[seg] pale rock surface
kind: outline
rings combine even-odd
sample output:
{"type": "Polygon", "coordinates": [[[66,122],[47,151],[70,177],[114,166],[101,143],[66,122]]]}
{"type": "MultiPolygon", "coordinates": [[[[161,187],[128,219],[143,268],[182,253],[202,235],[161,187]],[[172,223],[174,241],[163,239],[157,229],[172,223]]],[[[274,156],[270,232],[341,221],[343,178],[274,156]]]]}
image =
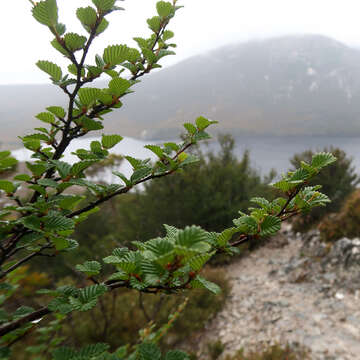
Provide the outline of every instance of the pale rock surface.
{"type": "Polygon", "coordinates": [[[232,285],[232,291],[223,309],[207,326],[206,330],[191,341],[196,345],[199,358],[206,358],[207,344],[220,340],[226,346],[221,359],[241,348],[254,349],[262,344],[266,346],[275,343],[288,343],[293,346],[306,346],[311,352],[311,360],[349,360],[360,359],[360,308],[359,304],[360,288],[360,267],[360,239],[342,239],[331,248],[327,245],[320,242],[318,232],[312,232],[303,237],[286,231],[287,242],[280,241],[280,246],[274,246],[278,240],[274,241],[237,261],[226,268],[232,285]]]}

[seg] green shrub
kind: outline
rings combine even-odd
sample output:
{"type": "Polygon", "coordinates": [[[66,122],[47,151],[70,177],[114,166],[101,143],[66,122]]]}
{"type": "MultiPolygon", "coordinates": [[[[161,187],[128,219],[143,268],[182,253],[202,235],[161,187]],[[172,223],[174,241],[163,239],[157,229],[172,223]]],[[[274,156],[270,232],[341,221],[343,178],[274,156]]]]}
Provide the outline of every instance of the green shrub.
{"type": "MultiPolygon", "coordinates": [[[[348,157],[344,151],[338,148],[330,147],[329,149],[324,147],[324,152],[330,152],[337,158],[337,162],[331,165],[312,179],[310,186],[319,182],[322,186],[322,190],[328,195],[332,202],[326,207],[318,208],[311,212],[298,217],[296,219],[293,223],[293,228],[295,232],[305,232],[317,225],[324,216],[330,213],[339,211],[347,196],[353,192],[360,181],[359,176],[355,173],[355,169],[352,164],[352,158],[348,157]]],[[[301,165],[301,161],[309,162],[315,152],[309,150],[302,153],[294,155],[294,157],[290,160],[293,167],[297,168],[301,165]]]]}
{"type": "Polygon", "coordinates": [[[331,242],[335,241],[343,237],[353,238],[360,237],[360,190],[356,190],[347,198],[344,204],[339,213],[330,214],[321,221],[318,227],[320,231],[321,237],[324,241],[331,242]]]}

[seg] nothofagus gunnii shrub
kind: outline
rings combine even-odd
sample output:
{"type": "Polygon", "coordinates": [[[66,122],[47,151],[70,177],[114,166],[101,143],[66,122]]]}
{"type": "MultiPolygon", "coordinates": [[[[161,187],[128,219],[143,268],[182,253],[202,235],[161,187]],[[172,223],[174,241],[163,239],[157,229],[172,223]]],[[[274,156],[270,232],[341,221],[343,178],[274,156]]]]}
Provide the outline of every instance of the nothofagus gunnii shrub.
{"type": "MultiPolygon", "coordinates": [[[[12,299],[19,290],[17,272],[18,268],[47,256],[47,271],[51,272],[52,257],[65,256],[79,245],[73,235],[76,226],[108,200],[126,193],[139,184],[175,173],[198,159],[187,152],[188,148],[209,136],[205,130],[215,122],[199,116],[194,123],[183,124],[187,134],[181,143],[168,142],[161,145],[146,145],[147,149],[156,154],[158,160],[154,163],[125,155],[124,159],[131,164],[134,173],[128,178],[118,172],[114,172],[121,182],[114,184],[97,183],[86,178],[86,169],[109,157],[109,150],[123,139],[120,135],[103,133],[100,139],[91,142],[90,148],[76,150],[77,161],[72,164],[63,161],[62,156],[74,140],[93,132],[103,130],[106,123],[106,114],[119,109],[132,88],[142,77],[160,66],[159,61],[165,56],[173,54],[172,31],[167,28],[180,7],[175,0],[171,2],[159,1],[156,6],[157,14],[147,21],[150,31],[149,37],[136,37],[137,48],[121,44],[105,46],[103,53],[90,60],[88,55],[94,39],[104,33],[109,24],[108,14],[123,10],[116,0],[92,0],[92,6],[77,8],[76,15],[84,29],[84,35],[69,31],[59,20],[56,0],[30,1],[34,19],[47,28],[54,37],[50,44],[69,61],[65,70],[52,61],[42,60],[37,62],[38,68],[48,74],[53,84],[61,89],[67,99],[66,108],[54,104],[35,116],[41,123],[31,134],[21,137],[24,147],[32,151],[32,160],[26,163],[30,174],[19,174],[10,180],[0,180],[0,189],[8,201],[0,212],[0,304],[0,359],[11,358],[11,347],[18,343],[26,344],[27,335],[37,330],[42,343],[30,350],[37,359],[72,360],[99,359],[181,360],[189,357],[176,349],[163,356],[156,343],[165,334],[173,320],[159,328],[142,332],[136,346],[124,346],[114,349],[103,343],[94,343],[77,349],[64,346],[62,339],[54,336],[63,317],[88,311],[97,306],[104,294],[123,288],[150,294],[171,294],[194,288],[205,288],[214,293],[219,292],[219,287],[202,276],[201,271],[205,264],[218,253],[235,254],[238,246],[259,237],[272,235],[279,231],[282,221],[330,202],[327,196],[319,192],[319,186],[308,186],[309,181],[325,167],[336,160],[331,153],[316,153],[309,162],[301,164],[298,169],[283,176],[281,180],[272,185],[284,195],[272,201],[261,198],[252,198],[254,205],[247,214],[241,211],[231,227],[219,232],[208,232],[197,226],[190,226],[180,229],[165,224],[166,235],[160,238],[133,242],[131,247],[116,248],[101,261],[88,260],[76,266],[76,271],[84,276],[77,286],[64,279],[62,286],[44,289],[33,294],[34,307],[19,303],[14,310],[12,299]],[[80,187],[94,195],[94,200],[82,206],[83,196],[71,189],[80,187]],[[105,88],[97,88],[94,79],[109,77],[105,88]],[[32,196],[24,198],[19,194],[20,187],[27,189],[32,196]],[[112,269],[111,274],[101,272],[105,263],[112,269]]],[[[3,150],[0,154],[0,169],[4,171],[15,164],[10,152],[3,150]]]]}

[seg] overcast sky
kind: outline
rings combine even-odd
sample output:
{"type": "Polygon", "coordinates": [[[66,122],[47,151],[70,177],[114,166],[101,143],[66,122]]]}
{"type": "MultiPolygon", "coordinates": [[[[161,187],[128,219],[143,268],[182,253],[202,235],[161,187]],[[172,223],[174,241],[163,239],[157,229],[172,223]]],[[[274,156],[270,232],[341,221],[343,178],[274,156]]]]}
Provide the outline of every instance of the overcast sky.
{"type": "MultiPolygon", "coordinates": [[[[170,27],[176,34],[175,41],[178,45],[176,57],[166,61],[165,66],[222,45],[251,39],[299,33],[313,33],[326,35],[351,45],[360,45],[360,25],[359,21],[360,7],[360,0],[179,0],[179,4],[186,6],[177,15],[170,27]]],[[[51,60],[63,65],[64,61],[52,47],[49,42],[53,37],[45,27],[37,23],[31,16],[31,3],[26,0],[2,0],[0,30],[1,51],[0,62],[0,84],[29,83],[48,83],[48,77],[34,66],[37,60],[51,60]]],[[[104,45],[127,43],[132,45],[132,37],[148,34],[146,19],[154,15],[156,0],[126,0],[118,4],[126,8],[125,12],[117,12],[110,15],[110,27],[96,42],[95,51],[101,54],[104,45]]],[[[69,31],[83,31],[74,14],[75,8],[89,5],[91,0],[57,0],[60,11],[60,21],[66,24],[69,31]]]]}

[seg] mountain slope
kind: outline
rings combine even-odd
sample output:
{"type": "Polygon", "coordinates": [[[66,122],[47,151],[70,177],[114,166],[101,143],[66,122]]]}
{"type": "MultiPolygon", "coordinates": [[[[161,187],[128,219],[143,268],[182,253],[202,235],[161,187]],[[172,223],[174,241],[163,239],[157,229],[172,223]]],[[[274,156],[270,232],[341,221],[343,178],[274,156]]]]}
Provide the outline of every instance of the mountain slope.
{"type": "MultiPolygon", "coordinates": [[[[234,134],[277,135],[360,135],[360,51],[346,46],[334,40],[321,36],[305,35],[303,36],[290,36],[227,46],[188,60],[150,75],[135,87],[137,93],[127,97],[121,110],[107,116],[105,131],[116,131],[123,135],[150,138],[171,137],[179,133],[179,128],[183,122],[191,121],[201,114],[220,121],[218,128],[221,132],[230,131],[234,134]]],[[[64,98],[59,90],[52,86],[40,85],[28,86],[0,86],[0,123],[1,129],[0,140],[7,143],[16,141],[16,135],[30,129],[39,123],[32,116],[48,105],[62,105],[64,98]]]]}

